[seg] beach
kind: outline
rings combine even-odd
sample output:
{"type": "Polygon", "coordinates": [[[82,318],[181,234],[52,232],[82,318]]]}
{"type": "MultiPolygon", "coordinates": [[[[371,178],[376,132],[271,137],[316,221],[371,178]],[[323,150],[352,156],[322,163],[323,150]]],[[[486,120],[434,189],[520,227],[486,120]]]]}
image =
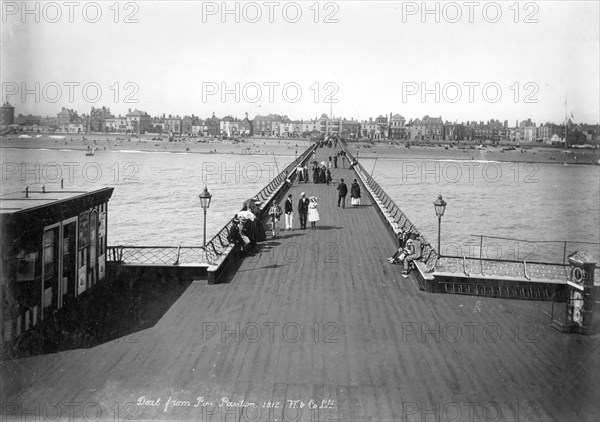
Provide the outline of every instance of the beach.
{"type": "Polygon", "coordinates": [[[182,136],[171,142],[166,135],[147,135],[101,134],[27,134],[25,135],[13,135],[0,137],[0,147],[6,148],[46,149],[63,150],[79,150],[88,151],[95,148],[96,152],[109,151],[171,152],[176,153],[205,153],[259,155],[272,154],[284,156],[291,156],[302,153],[310,145],[311,141],[302,139],[249,138],[239,142],[207,138],[182,136]]]}
{"type": "MultiPolygon", "coordinates": [[[[212,153],[261,155],[272,154],[284,156],[293,156],[301,153],[313,142],[305,139],[275,138],[249,138],[238,141],[182,136],[170,142],[167,136],[152,134],[143,135],[105,134],[33,134],[0,136],[0,148],[54,149],[59,150],[81,150],[88,151],[95,148],[97,152],[108,150],[113,151],[165,152],[182,153],[212,153]]],[[[414,145],[385,140],[377,142],[349,141],[349,151],[354,155],[358,152],[358,158],[466,160],[514,162],[548,163],[574,165],[598,165],[600,157],[600,149],[564,149],[550,146],[532,145],[520,147],[497,146],[470,144],[454,144],[444,145],[435,143],[414,145]]]]}

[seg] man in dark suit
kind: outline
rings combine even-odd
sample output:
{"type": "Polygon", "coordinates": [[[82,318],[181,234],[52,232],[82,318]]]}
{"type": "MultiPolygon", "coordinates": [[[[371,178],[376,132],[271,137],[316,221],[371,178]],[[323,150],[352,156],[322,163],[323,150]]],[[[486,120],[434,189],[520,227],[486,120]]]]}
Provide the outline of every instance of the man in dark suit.
{"type": "Polygon", "coordinates": [[[306,229],[307,218],[309,202],[310,202],[308,198],[305,197],[305,192],[301,192],[301,197],[298,204],[298,209],[300,221],[301,229],[306,229]]]}
{"type": "Polygon", "coordinates": [[[284,207],[286,230],[293,230],[293,209],[292,194],[289,194],[285,202],[284,207]]]}
{"type": "Polygon", "coordinates": [[[345,208],[345,199],[348,192],[348,190],[347,186],[344,182],[344,178],[340,179],[340,182],[337,187],[338,193],[338,199],[337,204],[338,208],[340,206],[340,202],[342,203],[342,207],[345,208]]]}

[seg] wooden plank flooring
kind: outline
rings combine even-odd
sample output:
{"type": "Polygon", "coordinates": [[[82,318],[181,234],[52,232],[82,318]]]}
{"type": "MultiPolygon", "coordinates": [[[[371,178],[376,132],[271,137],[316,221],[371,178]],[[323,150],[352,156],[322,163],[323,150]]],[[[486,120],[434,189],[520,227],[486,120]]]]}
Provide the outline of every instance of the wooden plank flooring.
{"type": "MultiPolygon", "coordinates": [[[[550,328],[550,304],[420,292],[414,278],[402,279],[400,267],[386,263],[395,246],[368,198],[363,196],[363,206],[355,208],[338,209],[335,185],[295,184],[290,188],[295,205],[302,191],[319,198],[321,220],[315,230],[299,230],[299,215],[294,215],[295,230],[262,243],[262,253],[244,262],[230,283],[210,286],[204,281],[195,281],[154,327],[129,336],[128,342],[114,341],[86,350],[76,350],[0,364],[2,414],[22,419],[22,410],[7,405],[12,404],[41,412],[49,402],[62,406],[64,417],[70,405],[76,419],[82,419],[84,406],[99,403],[103,419],[114,419],[118,407],[120,419],[128,415],[139,419],[229,421],[259,420],[264,421],[301,420],[312,421],[531,420],[582,421],[599,419],[599,336],[563,335],[550,328]],[[237,406],[216,406],[224,401],[237,402],[237,406]],[[240,401],[255,402],[259,407],[244,406],[240,401]],[[126,403],[141,403],[144,396],[145,404],[126,407],[126,403]],[[205,406],[194,406],[200,396],[205,406]]],[[[354,176],[350,170],[333,171],[334,183],[343,176],[349,186],[354,176]]],[[[318,149],[317,161],[326,161],[331,149],[318,149]]]]}

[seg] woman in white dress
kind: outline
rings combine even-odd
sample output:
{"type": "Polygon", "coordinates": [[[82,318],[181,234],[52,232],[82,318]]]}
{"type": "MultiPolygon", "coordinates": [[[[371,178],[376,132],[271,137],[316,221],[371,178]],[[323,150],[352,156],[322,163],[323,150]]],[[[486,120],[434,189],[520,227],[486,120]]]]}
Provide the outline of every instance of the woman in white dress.
{"type": "Polygon", "coordinates": [[[319,216],[317,198],[313,196],[310,198],[310,202],[308,208],[308,220],[311,224],[311,229],[314,230],[316,222],[319,221],[319,216]]]}

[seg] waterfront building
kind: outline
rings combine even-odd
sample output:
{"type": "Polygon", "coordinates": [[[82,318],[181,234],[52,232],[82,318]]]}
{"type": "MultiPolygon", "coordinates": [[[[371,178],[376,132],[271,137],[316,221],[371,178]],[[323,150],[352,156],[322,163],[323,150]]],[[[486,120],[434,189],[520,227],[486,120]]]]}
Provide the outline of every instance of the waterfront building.
{"type": "Polygon", "coordinates": [[[328,135],[332,133],[333,121],[327,116],[324,112],[318,120],[318,130],[322,133],[320,134],[328,135]]]}
{"type": "Polygon", "coordinates": [[[405,139],[406,135],[406,119],[402,115],[398,114],[393,115],[390,112],[390,123],[389,127],[390,133],[390,139],[405,139]]]}
{"type": "Polygon", "coordinates": [[[313,119],[315,120],[300,120],[299,125],[299,131],[301,135],[305,137],[315,133],[319,131],[319,124],[317,119],[313,119]]]}
{"type": "Polygon", "coordinates": [[[220,120],[219,125],[219,131],[220,135],[223,135],[229,137],[231,136],[231,123],[234,122],[234,118],[230,115],[227,115],[220,120]]]}
{"type": "Polygon", "coordinates": [[[379,115],[375,120],[376,127],[375,138],[376,139],[385,139],[389,138],[389,124],[387,116],[379,115]]]}
{"type": "Polygon", "coordinates": [[[109,108],[104,107],[98,108],[92,107],[90,112],[89,119],[89,126],[88,131],[95,132],[105,132],[105,121],[106,119],[114,117],[111,113],[109,108]]]}
{"type": "Polygon", "coordinates": [[[377,131],[377,126],[375,122],[372,118],[369,118],[369,120],[364,120],[360,122],[361,132],[361,137],[363,138],[370,139],[374,139],[376,131],[377,131]]]}
{"type": "Polygon", "coordinates": [[[150,123],[151,117],[144,111],[137,110],[132,111],[130,108],[126,116],[127,120],[127,130],[134,133],[138,134],[142,134],[148,131],[150,127],[150,123]]]}
{"type": "Polygon", "coordinates": [[[176,136],[181,135],[182,131],[182,120],[180,116],[175,116],[169,115],[168,117],[164,118],[165,130],[167,132],[171,135],[176,136]]]}
{"type": "Polygon", "coordinates": [[[542,125],[537,128],[537,138],[545,144],[551,144],[556,142],[556,137],[560,138],[564,137],[564,125],[558,125],[551,123],[547,123],[542,125]]]}
{"type": "Polygon", "coordinates": [[[220,119],[215,116],[214,111],[211,117],[205,120],[206,126],[207,124],[208,134],[209,136],[214,137],[219,136],[220,132],[220,119]]]}
{"type": "Polygon", "coordinates": [[[5,102],[0,109],[0,127],[4,128],[14,123],[14,108],[9,102],[5,102]]]}
{"type": "Polygon", "coordinates": [[[108,118],[104,120],[104,128],[106,132],[121,133],[125,133],[127,130],[127,118],[120,115],[117,117],[108,118]]]}
{"type": "Polygon", "coordinates": [[[113,188],[104,188],[89,192],[79,191],[47,190],[43,187],[35,190],[27,188],[23,191],[2,194],[0,204],[0,227],[2,231],[2,247],[0,289],[0,326],[2,343],[10,343],[22,333],[35,327],[42,321],[51,317],[62,309],[72,305],[105,277],[106,271],[107,225],[108,202],[113,192],[113,188]]]}
{"type": "Polygon", "coordinates": [[[444,127],[442,117],[432,117],[425,115],[421,121],[422,127],[423,127],[422,134],[424,136],[424,140],[429,141],[436,141],[443,140],[444,136],[444,127]]]}
{"type": "MultiPolygon", "coordinates": [[[[61,128],[63,129],[68,127],[68,124],[74,121],[79,117],[76,111],[62,107],[61,111],[57,114],[57,125],[61,128]]],[[[67,130],[62,130],[65,131],[67,130]]]]}
{"type": "Polygon", "coordinates": [[[465,125],[461,123],[454,123],[446,122],[444,126],[444,139],[447,141],[463,141],[468,140],[467,133],[467,129],[465,125]]]}
{"type": "Polygon", "coordinates": [[[206,122],[206,121],[194,116],[194,119],[192,125],[192,131],[193,135],[198,136],[208,136],[208,126],[206,122]]]}
{"type": "Polygon", "coordinates": [[[280,122],[279,123],[279,136],[283,138],[290,138],[293,136],[294,130],[294,125],[292,121],[287,116],[283,116],[280,122]]]}
{"type": "Polygon", "coordinates": [[[181,129],[183,134],[191,135],[193,131],[192,126],[193,126],[194,116],[191,116],[187,115],[182,118],[181,125],[182,125],[182,129],[181,129]]]}
{"type": "Polygon", "coordinates": [[[356,140],[359,138],[361,130],[361,123],[352,119],[348,120],[344,118],[339,120],[339,136],[345,139],[352,140],[356,140]]]}

